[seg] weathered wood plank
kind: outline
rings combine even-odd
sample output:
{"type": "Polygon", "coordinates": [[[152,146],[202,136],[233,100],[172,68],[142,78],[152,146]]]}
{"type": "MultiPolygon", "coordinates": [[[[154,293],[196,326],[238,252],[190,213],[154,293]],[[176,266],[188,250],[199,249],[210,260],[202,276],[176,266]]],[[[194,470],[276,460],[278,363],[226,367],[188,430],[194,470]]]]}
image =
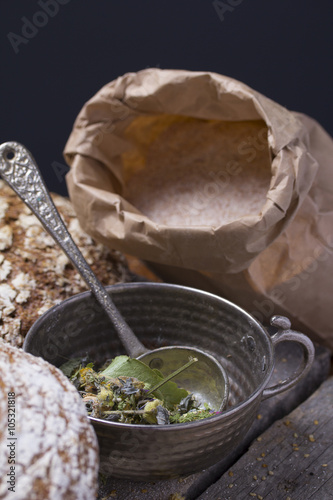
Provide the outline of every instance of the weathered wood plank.
{"type": "Polygon", "coordinates": [[[333,379],[331,375],[312,396],[286,417],[276,422],[258,438],[253,443],[247,453],[222,476],[219,481],[210,487],[197,500],[239,500],[253,498],[268,500],[302,500],[306,499],[321,500],[333,498],[333,379]]]}
{"type": "MultiPolygon", "coordinates": [[[[309,374],[295,388],[262,403],[259,412],[261,418],[256,420],[241,444],[234,452],[207,470],[189,476],[185,478],[174,479],[152,482],[135,483],[127,480],[121,480],[110,477],[100,482],[98,500],[109,500],[113,499],[120,500],[169,500],[171,495],[177,493],[184,496],[188,500],[194,500],[213,483],[218,480],[241,455],[245,452],[252,441],[263,432],[276,420],[281,418],[289,413],[298,405],[313,393],[327,377],[330,365],[330,355],[329,350],[317,345],[315,361],[309,374]]],[[[276,355],[275,371],[272,380],[272,384],[286,377],[290,371],[290,367],[296,367],[299,359],[300,354],[295,344],[281,344],[276,355]]]]}

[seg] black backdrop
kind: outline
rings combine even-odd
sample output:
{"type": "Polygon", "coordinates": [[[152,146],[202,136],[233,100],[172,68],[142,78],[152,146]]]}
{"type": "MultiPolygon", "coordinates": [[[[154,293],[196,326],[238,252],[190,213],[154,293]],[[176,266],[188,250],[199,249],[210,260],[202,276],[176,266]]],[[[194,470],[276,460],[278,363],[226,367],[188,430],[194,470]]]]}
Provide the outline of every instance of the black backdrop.
{"type": "Polygon", "coordinates": [[[64,177],[66,169],[62,152],[76,116],[84,103],[106,83],[127,72],[152,67],[213,71],[238,79],[288,108],[306,113],[318,121],[333,136],[333,104],[332,100],[333,78],[332,52],[333,40],[333,2],[329,0],[219,0],[93,0],[0,0],[0,58],[1,74],[0,111],[0,142],[16,140],[27,146],[35,157],[51,190],[63,194],[67,193],[64,177]]]}

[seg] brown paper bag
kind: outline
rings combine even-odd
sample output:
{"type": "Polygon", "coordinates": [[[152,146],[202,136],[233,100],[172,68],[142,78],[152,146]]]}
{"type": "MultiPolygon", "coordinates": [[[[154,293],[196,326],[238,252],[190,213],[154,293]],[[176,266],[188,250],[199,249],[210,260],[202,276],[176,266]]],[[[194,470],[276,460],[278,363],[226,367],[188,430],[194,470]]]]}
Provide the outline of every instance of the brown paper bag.
{"type": "Polygon", "coordinates": [[[70,196],[83,229],[100,242],[145,260],[167,280],[201,288],[224,296],[237,303],[266,323],[273,314],[286,314],[295,327],[333,348],[333,332],[331,321],[333,222],[333,176],[330,171],[333,154],[333,141],[315,121],[304,115],[289,111],[238,81],[214,73],[173,70],[148,69],[137,73],[129,73],[105,86],[84,106],[77,119],[65,149],[65,157],[71,168],[67,181],[70,196]]]}

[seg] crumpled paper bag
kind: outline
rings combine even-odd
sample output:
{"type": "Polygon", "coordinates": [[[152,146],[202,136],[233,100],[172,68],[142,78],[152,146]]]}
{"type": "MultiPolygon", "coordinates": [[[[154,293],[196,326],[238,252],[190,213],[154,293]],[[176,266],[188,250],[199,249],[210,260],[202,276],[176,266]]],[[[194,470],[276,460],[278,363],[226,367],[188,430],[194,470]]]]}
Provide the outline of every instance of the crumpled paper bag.
{"type": "Polygon", "coordinates": [[[330,310],[333,288],[331,276],[333,265],[333,176],[331,172],[333,153],[333,141],[314,120],[300,113],[291,112],[242,83],[216,73],[175,70],[146,69],[137,73],[128,73],[105,86],[85,104],[78,116],[64,151],[65,159],[71,168],[67,178],[69,193],[82,228],[98,241],[148,262],[166,280],[208,290],[232,300],[266,323],[273,314],[284,314],[292,320],[293,325],[316,340],[333,348],[333,333],[330,310]],[[172,181],[178,176],[183,184],[190,178],[193,165],[199,166],[200,175],[207,175],[200,188],[200,197],[196,192],[187,212],[185,204],[177,206],[175,223],[148,216],[151,204],[145,180],[162,191],[154,198],[165,203],[169,192],[169,207],[175,207],[180,199],[176,188],[172,190],[172,181]],[[260,209],[218,222],[220,213],[219,205],[227,196],[231,197],[230,209],[238,208],[250,193],[254,200],[259,199],[251,181],[251,168],[258,169],[269,177],[264,199],[260,209]],[[230,188],[240,172],[248,175],[240,201],[231,199],[239,192],[230,188]],[[214,222],[210,223],[203,211],[205,203],[215,210],[214,222]],[[178,208],[184,208],[184,218],[177,219],[178,208]]]}

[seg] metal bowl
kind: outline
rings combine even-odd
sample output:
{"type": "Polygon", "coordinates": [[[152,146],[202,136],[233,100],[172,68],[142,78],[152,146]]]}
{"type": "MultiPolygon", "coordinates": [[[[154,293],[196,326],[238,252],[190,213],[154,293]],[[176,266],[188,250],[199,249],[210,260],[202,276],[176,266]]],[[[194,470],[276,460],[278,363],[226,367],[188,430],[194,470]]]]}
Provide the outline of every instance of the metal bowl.
{"type": "MultiPolygon", "coordinates": [[[[98,437],[100,449],[100,472],[117,477],[138,480],[165,478],[192,473],[206,468],[221,459],[235,448],[245,435],[254,420],[261,400],[283,391],[294,385],[309,369],[314,356],[314,347],[306,336],[290,330],[290,321],[282,317],[274,317],[272,321],[279,329],[272,338],[258,321],[235,304],[209,293],[186,287],[161,283],[130,283],[108,287],[108,292],[132,329],[143,343],[149,348],[180,344],[199,348],[215,357],[225,369],[229,378],[229,407],[219,415],[191,423],[167,425],[134,425],[111,422],[89,417],[98,437]],[[293,377],[271,388],[267,388],[274,364],[274,346],[284,340],[297,342],[303,347],[303,360],[293,377]]],[[[67,358],[86,355],[87,351],[91,358],[100,363],[124,352],[105,314],[90,292],[85,292],[72,297],[53,307],[37,320],[28,333],[24,345],[24,350],[45,359],[56,366],[60,366],[67,358]]]]}

